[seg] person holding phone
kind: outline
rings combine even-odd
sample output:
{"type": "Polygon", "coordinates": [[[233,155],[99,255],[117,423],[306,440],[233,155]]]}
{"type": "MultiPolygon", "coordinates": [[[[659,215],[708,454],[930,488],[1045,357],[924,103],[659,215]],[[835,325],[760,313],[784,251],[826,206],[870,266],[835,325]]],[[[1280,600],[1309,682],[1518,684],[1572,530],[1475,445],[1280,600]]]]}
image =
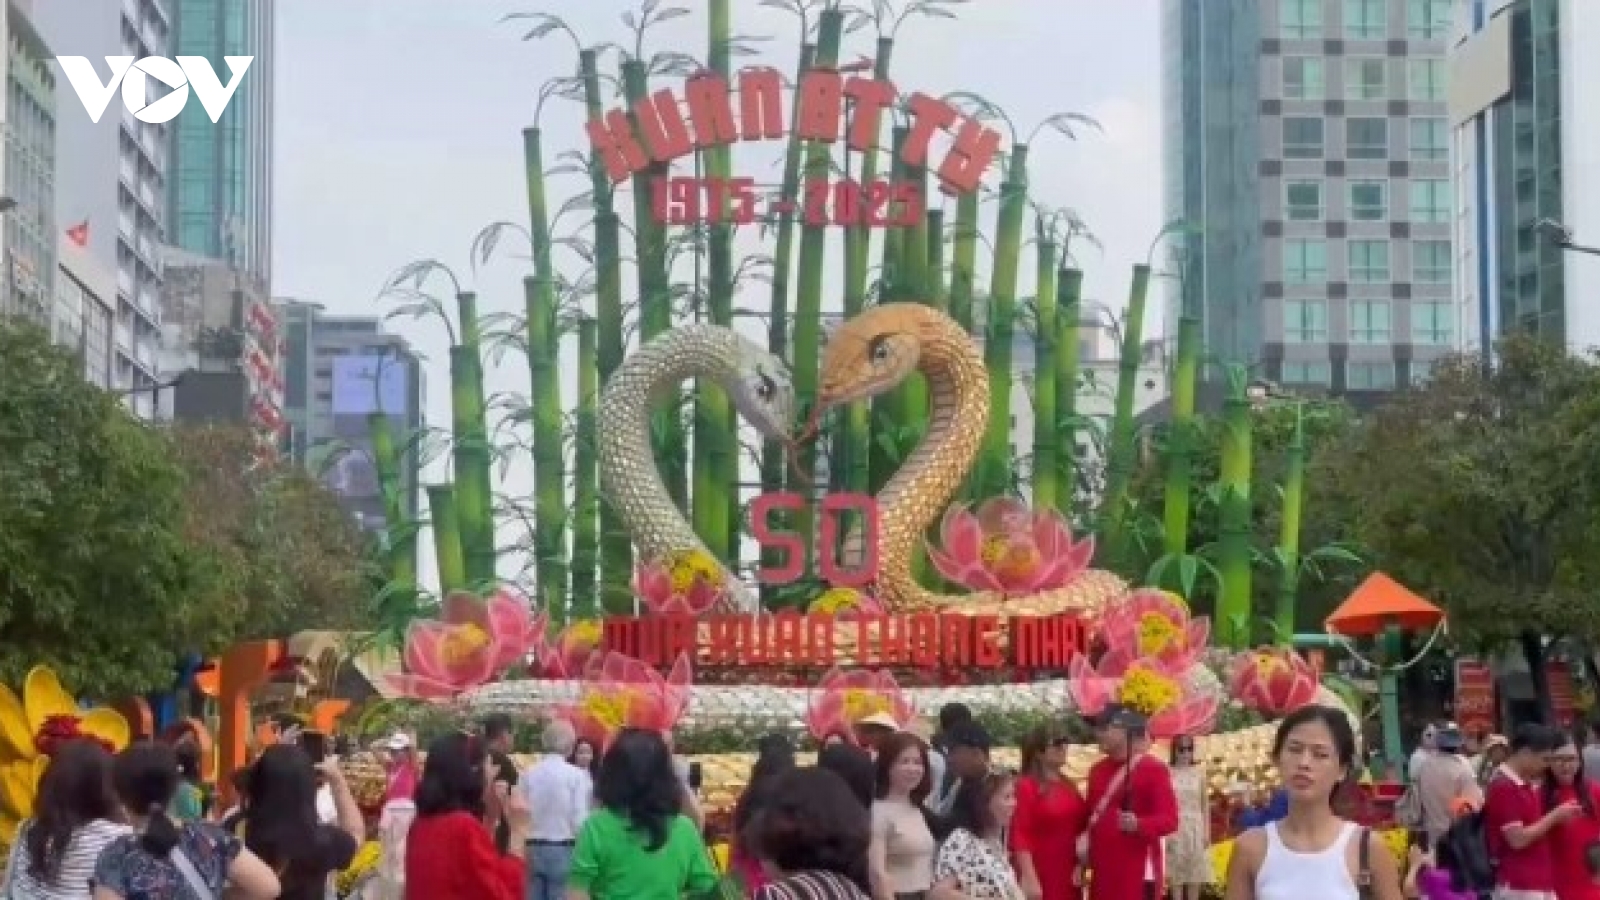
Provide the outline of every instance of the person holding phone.
{"type": "Polygon", "coordinates": [[[282,883],[281,900],[322,900],[328,893],[331,876],[348,866],[365,835],[365,822],[335,757],[324,752],[321,762],[313,763],[302,736],[299,746],[280,745],[267,748],[250,768],[247,791],[251,801],[243,813],[240,830],[246,846],[278,873],[282,883]],[[317,784],[320,779],[336,804],[336,825],[320,823],[316,807],[317,784]]]}

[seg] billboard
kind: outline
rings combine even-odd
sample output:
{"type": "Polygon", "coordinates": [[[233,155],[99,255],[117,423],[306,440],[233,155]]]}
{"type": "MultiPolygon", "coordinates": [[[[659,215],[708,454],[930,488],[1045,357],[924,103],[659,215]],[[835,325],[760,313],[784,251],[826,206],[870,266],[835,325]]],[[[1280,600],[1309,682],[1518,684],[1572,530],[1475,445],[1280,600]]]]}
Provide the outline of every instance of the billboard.
{"type": "MultiPolygon", "coordinates": [[[[321,466],[323,482],[335,493],[364,529],[375,533],[386,527],[381,488],[374,462],[368,415],[378,410],[388,414],[397,445],[403,445],[413,427],[410,417],[410,361],[394,354],[368,354],[335,357],[331,373],[331,404],[333,435],[336,445],[321,466]]],[[[402,472],[403,490],[411,490],[410,473],[402,472]]]]}

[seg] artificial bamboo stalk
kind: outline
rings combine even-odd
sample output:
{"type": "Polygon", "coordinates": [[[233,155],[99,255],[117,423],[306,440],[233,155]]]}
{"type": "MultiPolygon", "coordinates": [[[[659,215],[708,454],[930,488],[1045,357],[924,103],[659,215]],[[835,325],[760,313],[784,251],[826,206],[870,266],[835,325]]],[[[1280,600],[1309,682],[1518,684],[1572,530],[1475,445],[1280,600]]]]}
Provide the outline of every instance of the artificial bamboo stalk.
{"type": "Polygon", "coordinates": [[[949,297],[946,269],[945,217],[943,208],[931,208],[926,210],[927,280],[927,287],[930,302],[937,308],[944,312],[949,313],[949,297]]]}
{"type": "Polygon", "coordinates": [[[532,424],[535,471],[535,528],[534,543],[537,566],[537,583],[542,602],[552,609],[564,608],[567,595],[564,529],[567,517],[563,444],[563,410],[560,391],[559,347],[560,335],[554,296],[538,290],[537,278],[524,278],[529,359],[532,376],[532,424]]]}
{"type": "Polygon", "coordinates": [[[986,497],[1006,495],[1012,493],[1011,406],[1013,346],[1017,288],[1022,242],[1023,219],[1027,208],[1027,145],[1019,143],[1012,148],[1002,185],[988,311],[985,330],[985,357],[990,383],[990,416],[981,454],[977,480],[978,496],[986,497]]]}
{"type": "Polygon", "coordinates": [[[390,584],[398,590],[415,591],[417,578],[416,531],[403,502],[404,486],[401,479],[400,455],[397,451],[389,415],[380,410],[368,414],[368,425],[374,463],[385,513],[386,554],[390,584]]]}
{"type": "Polygon", "coordinates": [[[1250,642],[1251,594],[1251,552],[1250,539],[1252,508],[1251,491],[1253,427],[1248,390],[1248,373],[1242,365],[1230,364],[1225,368],[1226,392],[1223,405],[1221,446],[1219,465],[1219,571],[1221,586],[1216,618],[1223,646],[1243,650],[1250,642]]]}
{"type": "Polygon", "coordinates": [[[1168,454],[1164,492],[1164,516],[1163,529],[1165,554],[1175,559],[1188,552],[1195,429],[1195,408],[1201,348],[1199,320],[1186,308],[1179,318],[1174,375],[1172,385],[1171,418],[1167,440],[1168,454]]]}
{"type": "MultiPolygon", "coordinates": [[[[797,285],[793,362],[794,383],[798,396],[815,398],[818,384],[821,329],[821,308],[824,289],[827,228],[825,224],[808,222],[801,231],[797,285]]],[[[844,13],[839,7],[829,7],[820,14],[815,67],[831,70],[837,65],[843,31],[844,13]]],[[[830,175],[831,149],[827,143],[813,142],[806,150],[804,172],[807,181],[827,179],[830,175]]],[[[816,549],[813,511],[808,503],[796,516],[795,530],[806,548],[807,571],[811,571],[816,549]]],[[[798,449],[797,469],[814,479],[816,466],[815,443],[807,443],[798,449]]],[[[791,490],[806,490],[802,484],[791,484],[791,490]]]]}
{"type": "MultiPolygon", "coordinates": [[[[869,414],[870,430],[867,459],[869,492],[875,495],[883,488],[898,467],[903,456],[904,432],[908,420],[905,399],[909,386],[905,383],[870,402],[869,414]]],[[[907,236],[904,229],[891,227],[883,230],[879,276],[879,302],[897,302],[915,299],[913,286],[906,270],[903,246],[907,236]]],[[[907,173],[902,150],[910,130],[902,125],[891,129],[890,186],[897,191],[907,173]]],[[[890,206],[891,219],[897,208],[890,206]]]]}
{"type": "Polygon", "coordinates": [[[1100,530],[1107,561],[1119,561],[1125,548],[1125,516],[1128,490],[1136,455],[1134,413],[1133,406],[1137,388],[1138,373],[1142,359],[1142,327],[1151,271],[1149,265],[1137,264],[1134,268],[1119,357],[1119,376],[1108,453],[1106,486],[1101,508],[1102,526],[1100,530]]]}
{"type": "Polygon", "coordinates": [[[1035,318],[1035,363],[1033,377],[1033,413],[1034,425],[1031,472],[1032,495],[1030,501],[1036,512],[1058,508],[1060,470],[1058,460],[1060,431],[1051,425],[1058,420],[1056,381],[1056,357],[1059,328],[1057,320],[1057,261],[1059,246],[1040,221],[1037,231],[1035,318]]]}
{"type": "Polygon", "coordinates": [[[1279,544],[1276,551],[1281,570],[1278,595],[1274,611],[1274,626],[1276,643],[1291,647],[1296,626],[1296,610],[1300,568],[1300,539],[1306,487],[1306,447],[1304,429],[1304,410],[1302,402],[1294,401],[1295,425],[1287,451],[1286,470],[1282,489],[1283,505],[1281,513],[1279,544]]]}
{"type": "Polygon", "coordinates": [[[956,200],[956,217],[954,226],[949,294],[949,309],[952,317],[970,333],[974,333],[973,304],[979,225],[979,193],[975,191],[961,194],[956,200]]]}
{"type": "Polygon", "coordinates": [[[1057,339],[1055,361],[1056,418],[1054,422],[1059,435],[1057,509],[1069,522],[1075,521],[1078,480],[1077,449],[1077,396],[1080,362],[1081,294],[1083,273],[1076,268],[1064,267],[1057,273],[1057,339]]]}
{"type": "Polygon", "coordinates": [[[574,472],[574,501],[571,564],[571,613],[574,619],[589,619],[596,616],[599,608],[597,601],[598,508],[599,504],[597,462],[597,407],[599,384],[596,359],[597,351],[598,321],[585,316],[578,323],[577,401],[575,421],[574,472]]]}
{"type": "Polygon", "coordinates": [[[449,484],[427,486],[431,524],[441,596],[447,596],[452,592],[465,589],[467,585],[467,575],[462,546],[454,490],[449,484]]]}
{"type": "MultiPolygon", "coordinates": [[[[603,385],[621,364],[624,356],[624,314],[622,294],[620,223],[615,212],[612,187],[599,156],[595,153],[590,160],[591,191],[596,212],[594,222],[596,270],[597,349],[596,356],[599,380],[603,385]]],[[[600,511],[601,547],[601,600],[605,607],[631,610],[633,567],[631,538],[616,511],[608,504],[602,504],[600,511]]],[[[593,121],[605,113],[596,50],[585,50],[580,53],[580,70],[584,91],[586,114],[593,121]]]]}

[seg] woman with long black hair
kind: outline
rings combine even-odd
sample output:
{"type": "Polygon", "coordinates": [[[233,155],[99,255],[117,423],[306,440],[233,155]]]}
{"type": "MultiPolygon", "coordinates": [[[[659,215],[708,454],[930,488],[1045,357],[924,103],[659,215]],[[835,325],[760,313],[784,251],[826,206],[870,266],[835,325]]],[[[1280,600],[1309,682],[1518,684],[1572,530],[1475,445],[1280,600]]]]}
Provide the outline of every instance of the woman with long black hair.
{"type": "Polygon", "coordinates": [[[730,855],[730,868],[740,876],[747,893],[753,893],[767,882],[767,876],[758,859],[746,847],[743,836],[752,819],[766,807],[769,795],[778,778],[795,768],[795,750],[788,738],[781,734],[768,734],[757,742],[757,759],[753,765],[748,783],[735,806],[733,818],[732,851],[730,855]]]}
{"type": "Polygon", "coordinates": [[[1568,803],[1577,803],[1580,813],[1555,826],[1550,833],[1550,847],[1558,900],[1600,900],[1600,888],[1588,872],[1587,849],[1600,839],[1600,786],[1588,777],[1579,745],[1571,736],[1563,734],[1561,744],[1547,756],[1551,776],[1543,786],[1544,807],[1548,812],[1568,803]]]}
{"type": "Polygon", "coordinates": [[[655,731],[627,728],[620,731],[604,755],[596,785],[597,807],[579,831],[567,885],[568,900],[675,900],[709,894],[720,882],[698,828],[683,812],[683,794],[666,741],[655,731]]]}
{"type": "Polygon", "coordinates": [[[105,746],[94,740],[74,739],[57,747],[42,778],[33,817],[21,824],[7,867],[7,882],[0,890],[0,896],[25,900],[89,900],[91,880],[100,851],[114,839],[131,831],[127,825],[119,823],[120,807],[111,789],[110,772],[113,756],[105,746]]]}
{"type": "Polygon", "coordinates": [[[170,746],[148,741],[133,745],[118,755],[112,766],[112,784],[134,830],[111,841],[100,854],[94,872],[94,900],[207,900],[220,896],[225,884],[239,900],[272,900],[280,895],[280,883],[275,873],[236,838],[207,822],[176,823],[166,811],[180,778],[177,757],[170,746]]]}
{"type": "Polygon", "coordinates": [[[365,835],[363,817],[334,756],[329,755],[319,768],[299,746],[280,744],[266,748],[250,768],[245,795],[253,799],[243,812],[238,828],[246,846],[276,871],[282,883],[282,900],[324,900],[330,876],[348,866],[365,835]],[[338,813],[338,827],[320,824],[316,803],[319,769],[333,796],[338,813]]]}
{"type": "Polygon", "coordinates": [[[454,733],[436,739],[430,744],[415,796],[416,817],[406,840],[404,895],[408,900],[442,900],[447,897],[480,900],[521,900],[525,895],[525,869],[523,857],[529,838],[530,814],[520,792],[511,791],[508,784],[494,780],[496,772],[486,742],[477,735],[454,733]],[[494,833],[502,821],[508,825],[509,837],[503,853],[497,846],[494,833]]]}
{"type": "Polygon", "coordinates": [[[1345,711],[1315,704],[1296,709],[1279,723],[1271,753],[1288,793],[1288,814],[1284,819],[1240,834],[1228,866],[1225,900],[1359,900],[1400,900],[1402,895],[1399,865],[1378,834],[1340,817],[1334,810],[1333,799],[1342,786],[1353,777],[1357,750],[1355,733],[1345,711]]]}

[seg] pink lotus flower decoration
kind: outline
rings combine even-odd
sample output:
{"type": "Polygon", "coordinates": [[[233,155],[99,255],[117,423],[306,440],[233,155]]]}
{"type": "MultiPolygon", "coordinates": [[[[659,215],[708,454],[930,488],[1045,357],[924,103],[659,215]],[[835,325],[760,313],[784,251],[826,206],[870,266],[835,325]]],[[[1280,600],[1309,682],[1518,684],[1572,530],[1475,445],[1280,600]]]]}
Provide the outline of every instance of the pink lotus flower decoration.
{"type": "Polygon", "coordinates": [[[1290,649],[1265,647],[1241,653],[1234,660],[1229,681],[1229,694],[1248,708],[1254,709],[1271,718],[1278,718],[1312,702],[1316,697],[1319,685],[1315,671],[1306,659],[1290,649]]]}
{"type": "Polygon", "coordinates": [[[728,596],[728,585],[719,563],[703,550],[670,554],[661,559],[639,565],[636,572],[633,587],[635,593],[650,612],[657,615],[674,614],[698,615],[709,611],[728,596]]]}
{"type": "Polygon", "coordinates": [[[1183,677],[1153,659],[1139,660],[1126,668],[1120,677],[1107,676],[1103,666],[1096,670],[1080,655],[1069,666],[1069,689],[1081,715],[1091,717],[1099,715],[1111,701],[1136,709],[1148,717],[1148,734],[1154,739],[1168,739],[1181,735],[1194,735],[1208,732],[1213,728],[1219,706],[1219,698],[1194,692],[1183,677]]]}
{"type": "Polygon", "coordinates": [[[576,702],[556,713],[571,722],[578,734],[604,749],[620,730],[625,727],[642,728],[668,734],[687,709],[692,679],[691,665],[687,656],[681,654],[666,677],[637,659],[613,652],[592,655],[587,666],[586,682],[576,702]]]}
{"type": "Polygon", "coordinates": [[[929,558],[943,578],[974,591],[991,591],[1009,594],[1028,594],[1065,587],[1087,569],[1095,551],[1092,536],[1075,542],[1065,520],[1053,510],[1031,511],[1023,502],[1008,498],[995,498],[980,503],[975,512],[961,505],[951,507],[942,519],[939,546],[929,545],[929,558]]]}
{"type": "Polygon", "coordinates": [[[914,719],[915,709],[906,698],[890,672],[881,670],[842,669],[832,668],[812,691],[805,721],[812,735],[821,742],[831,735],[841,735],[854,742],[854,725],[869,716],[886,712],[903,726],[914,719]]]}
{"type": "Polygon", "coordinates": [[[1209,618],[1192,617],[1186,604],[1174,594],[1147,588],[1133,591],[1124,599],[1108,606],[1102,615],[1101,636],[1107,648],[1099,668],[1105,675],[1118,677],[1137,659],[1154,658],[1168,671],[1186,672],[1198,661],[1206,649],[1209,636],[1209,618]]]}
{"type": "Polygon", "coordinates": [[[403,655],[405,672],[386,674],[390,686],[407,696],[430,700],[445,700],[485,683],[526,656],[535,645],[535,636],[543,630],[543,617],[534,617],[523,598],[513,590],[501,589],[486,601],[466,592],[451,593],[443,602],[440,619],[413,621],[407,631],[403,655]]]}
{"type": "Polygon", "coordinates": [[[598,620],[578,620],[568,624],[540,656],[542,673],[547,677],[563,679],[581,677],[587,662],[600,645],[603,638],[603,627],[598,620]]]}

